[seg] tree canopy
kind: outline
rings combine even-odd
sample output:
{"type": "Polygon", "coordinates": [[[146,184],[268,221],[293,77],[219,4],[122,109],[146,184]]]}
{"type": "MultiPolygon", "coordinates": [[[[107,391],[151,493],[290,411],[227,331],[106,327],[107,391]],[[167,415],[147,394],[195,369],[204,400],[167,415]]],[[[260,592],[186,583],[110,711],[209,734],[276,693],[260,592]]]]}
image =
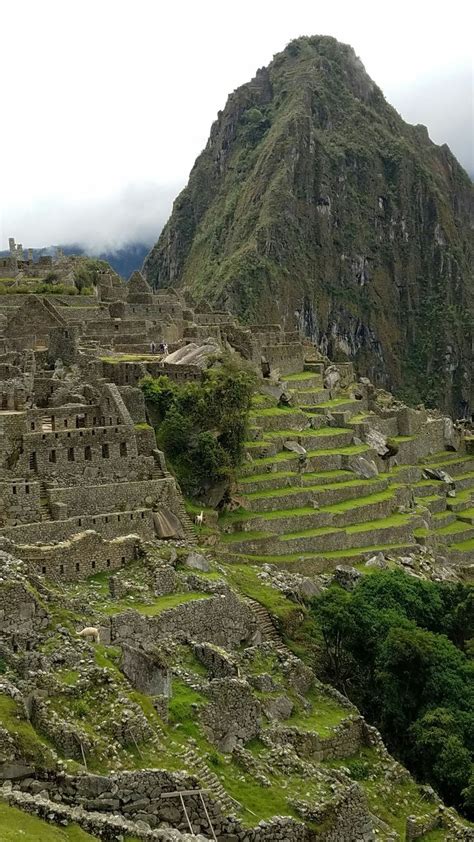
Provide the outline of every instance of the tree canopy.
{"type": "Polygon", "coordinates": [[[312,611],[323,636],[324,668],[328,678],[354,701],[371,722],[379,727],[388,746],[416,775],[432,784],[444,799],[472,818],[474,811],[473,787],[474,729],[474,664],[468,653],[474,632],[473,590],[463,585],[426,582],[395,570],[363,577],[351,593],[335,585],[313,601],[312,611]]]}

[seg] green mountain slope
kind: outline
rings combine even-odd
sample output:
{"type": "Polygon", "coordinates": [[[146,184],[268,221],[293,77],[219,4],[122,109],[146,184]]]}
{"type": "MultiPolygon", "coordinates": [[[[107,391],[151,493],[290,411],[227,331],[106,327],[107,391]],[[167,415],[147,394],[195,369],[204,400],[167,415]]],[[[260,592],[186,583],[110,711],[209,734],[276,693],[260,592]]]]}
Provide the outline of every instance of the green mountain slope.
{"type": "Polygon", "coordinates": [[[212,127],[209,141],[192,169],[188,185],[176,200],[171,217],[145,262],[146,275],[155,287],[186,286],[196,299],[228,307],[249,322],[280,321],[289,329],[298,328],[333,358],[349,357],[377,384],[404,390],[407,395],[460,412],[471,399],[471,358],[473,295],[469,218],[472,211],[472,183],[447,147],[432,144],[424,127],[407,125],[386,101],[350,47],[326,36],[296,39],[250,82],[234,91],[212,127]]]}

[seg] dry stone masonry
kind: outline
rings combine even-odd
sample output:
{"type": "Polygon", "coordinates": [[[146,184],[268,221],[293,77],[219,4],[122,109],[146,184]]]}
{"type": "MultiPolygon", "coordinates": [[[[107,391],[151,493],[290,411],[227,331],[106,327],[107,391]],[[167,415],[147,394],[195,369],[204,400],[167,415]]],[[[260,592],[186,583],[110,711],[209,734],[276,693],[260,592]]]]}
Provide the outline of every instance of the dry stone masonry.
{"type": "Polygon", "coordinates": [[[120,842],[128,836],[142,840],[244,842],[364,842],[402,837],[380,817],[370,796],[375,786],[397,802],[397,821],[411,840],[442,828],[447,840],[472,839],[472,833],[433,795],[427,798],[346,698],[317,680],[312,669],[282,642],[304,624],[307,603],[335,577],[342,587],[352,589],[361,573],[348,563],[366,561],[368,568],[397,563],[415,575],[438,577],[463,576],[472,561],[474,466],[470,436],[439,413],[409,409],[356,376],[350,363],[332,363],[294,333],[270,324],[243,326],[226,311],[213,311],[168,288],[154,293],[138,271],[125,284],[110,270],[100,269],[93,290],[75,295],[76,259],[61,255],[36,261],[13,241],[0,269],[11,284],[0,298],[0,799],[58,825],[75,822],[98,839],[120,842]],[[251,414],[245,460],[226,514],[206,513],[204,526],[192,527],[180,490],[155,442],[153,410],[146,406],[139,384],[143,376],[165,374],[178,382],[199,381],[210,358],[222,348],[237,353],[253,364],[261,379],[251,414]],[[286,608],[277,617],[258,600],[260,587],[286,608]],[[369,765],[368,789],[351,774],[352,761],[369,765]],[[251,571],[253,586],[243,597],[235,580],[251,571]],[[38,280],[63,287],[62,292],[38,293],[38,280]]]}

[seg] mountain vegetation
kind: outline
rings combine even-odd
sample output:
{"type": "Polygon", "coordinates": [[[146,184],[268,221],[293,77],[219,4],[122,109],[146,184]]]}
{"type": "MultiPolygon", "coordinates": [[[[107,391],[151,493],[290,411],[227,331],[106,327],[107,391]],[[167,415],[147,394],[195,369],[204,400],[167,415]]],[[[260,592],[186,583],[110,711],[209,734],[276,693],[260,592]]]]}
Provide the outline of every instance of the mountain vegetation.
{"type": "Polygon", "coordinates": [[[415,579],[401,572],[392,571],[364,577],[351,593],[335,585],[313,602],[313,611],[322,633],[324,660],[327,677],[356,703],[367,717],[379,727],[389,748],[420,778],[431,782],[444,799],[464,812],[469,818],[474,818],[474,662],[469,658],[474,636],[474,597],[472,589],[461,584],[442,584],[415,579]]]}
{"type": "Polygon", "coordinates": [[[190,495],[202,494],[214,485],[230,477],[242,459],[247,430],[249,409],[256,378],[252,370],[237,362],[233,358],[224,356],[218,364],[205,370],[202,381],[181,384],[171,380],[166,375],[156,378],[148,377],[143,380],[142,387],[149,408],[153,413],[156,426],[158,443],[172,466],[183,490],[190,495]]]}
{"type": "Polygon", "coordinates": [[[433,145],[424,126],[406,125],[365,71],[352,49],[329,37],[306,37],[293,41],[250,81],[233,92],[211,129],[209,141],[193,167],[187,186],[175,201],[171,217],[145,262],[146,275],[155,287],[179,286],[188,288],[196,299],[231,308],[248,322],[260,322],[262,312],[269,321],[282,322],[288,330],[298,328],[333,359],[355,361],[361,374],[417,403],[420,399],[459,414],[470,402],[473,310],[472,243],[469,221],[472,208],[472,182],[446,146],[433,145]]]}

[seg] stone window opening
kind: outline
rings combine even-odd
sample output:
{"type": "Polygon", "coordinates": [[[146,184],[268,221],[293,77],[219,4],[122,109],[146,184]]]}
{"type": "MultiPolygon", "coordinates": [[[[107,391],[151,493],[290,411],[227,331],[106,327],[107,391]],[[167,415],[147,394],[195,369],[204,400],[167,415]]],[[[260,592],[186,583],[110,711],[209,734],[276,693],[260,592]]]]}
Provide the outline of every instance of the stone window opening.
{"type": "Polygon", "coordinates": [[[110,559],[107,559],[106,561],[106,565],[109,569],[110,565],[110,559]]]}
{"type": "Polygon", "coordinates": [[[78,520],[78,526],[82,526],[82,520],[80,517],[78,520]]]}
{"type": "Polygon", "coordinates": [[[80,414],[76,416],[76,428],[85,428],[86,424],[86,419],[84,414],[80,414]]]}
{"type": "Polygon", "coordinates": [[[108,523],[108,516],[105,516],[105,523],[108,523]]]}
{"type": "Polygon", "coordinates": [[[92,457],[92,455],[91,446],[87,445],[84,450],[84,459],[87,461],[91,461],[92,457]]]}
{"type": "Polygon", "coordinates": [[[60,573],[63,574],[64,572],[64,566],[62,563],[60,566],[60,573]]]}
{"type": "Polygon", "coordinates": [[[33,420],[31,423],[31,430],[35,430],[35,423],[33,420]]]}
{"type": "Polygon", "coordinates": [[[96,565],[96,561],[94,560],[93,559],[91,563],[92,569],[94,569],[95,571],[96,565]]]}
{"type": "Polygon", "coordinates": [[[56,463],[56,449],[55,451],[54,449],[50,451],[49,456],[49,461],[52,463],[56,463]]]}
{"type": "Polygon", "coordinates": [[[125,556],[122,556],[121,559],[121,560],[124,565],[125,561],[125,556]]]}
{"type": "Polygon", "coordinates": [[[46,566],[42,566],[42,573],[45,574],[46,574],[46,566]]]}
{"type": "Polygon", "coordinates": [[[76,572],[79,572],[80,570],[80,566],[79,562],[76,562],[75,567],[76,572]]]}
{"type": "Polygon", "coordinates": [[[12,490],[12,492],[15,496],[17,492],[17,490],[16,485],[13,485],[12,490]]]}
{"type": "Polygon", "coordinates": [[[64,427],[67,428],[68,426],[68,420],[66,417],[64,420],[64,427]]]}
{"type": "Polygon", "coordinates": [[[68,448],[67,457],[68,461],[70,462],[74,462],[75,460],[74,448],[68,448]]]}
{"type": "Polygon", "coordinates": [[[107,443],[102,445],[102,457],[108,459],[110,455],[109,450],[109,446],[107,443]]]}
{"type": "Polygon", "coordinates": [[[144,519],[144,512],[141,512],[141,518],[144,519]]]}
{"type": "Polygon", "coordinates": [[[121,442],[120,445],[120,456],[123,457],[127,456],[127,443],[125,442],[121,442]]]}
{"type": "Polygon", "coordinates": [[[30,487],[27,483],[25,486],[25,494],[29,494],[30,492],[30,487]]]}

